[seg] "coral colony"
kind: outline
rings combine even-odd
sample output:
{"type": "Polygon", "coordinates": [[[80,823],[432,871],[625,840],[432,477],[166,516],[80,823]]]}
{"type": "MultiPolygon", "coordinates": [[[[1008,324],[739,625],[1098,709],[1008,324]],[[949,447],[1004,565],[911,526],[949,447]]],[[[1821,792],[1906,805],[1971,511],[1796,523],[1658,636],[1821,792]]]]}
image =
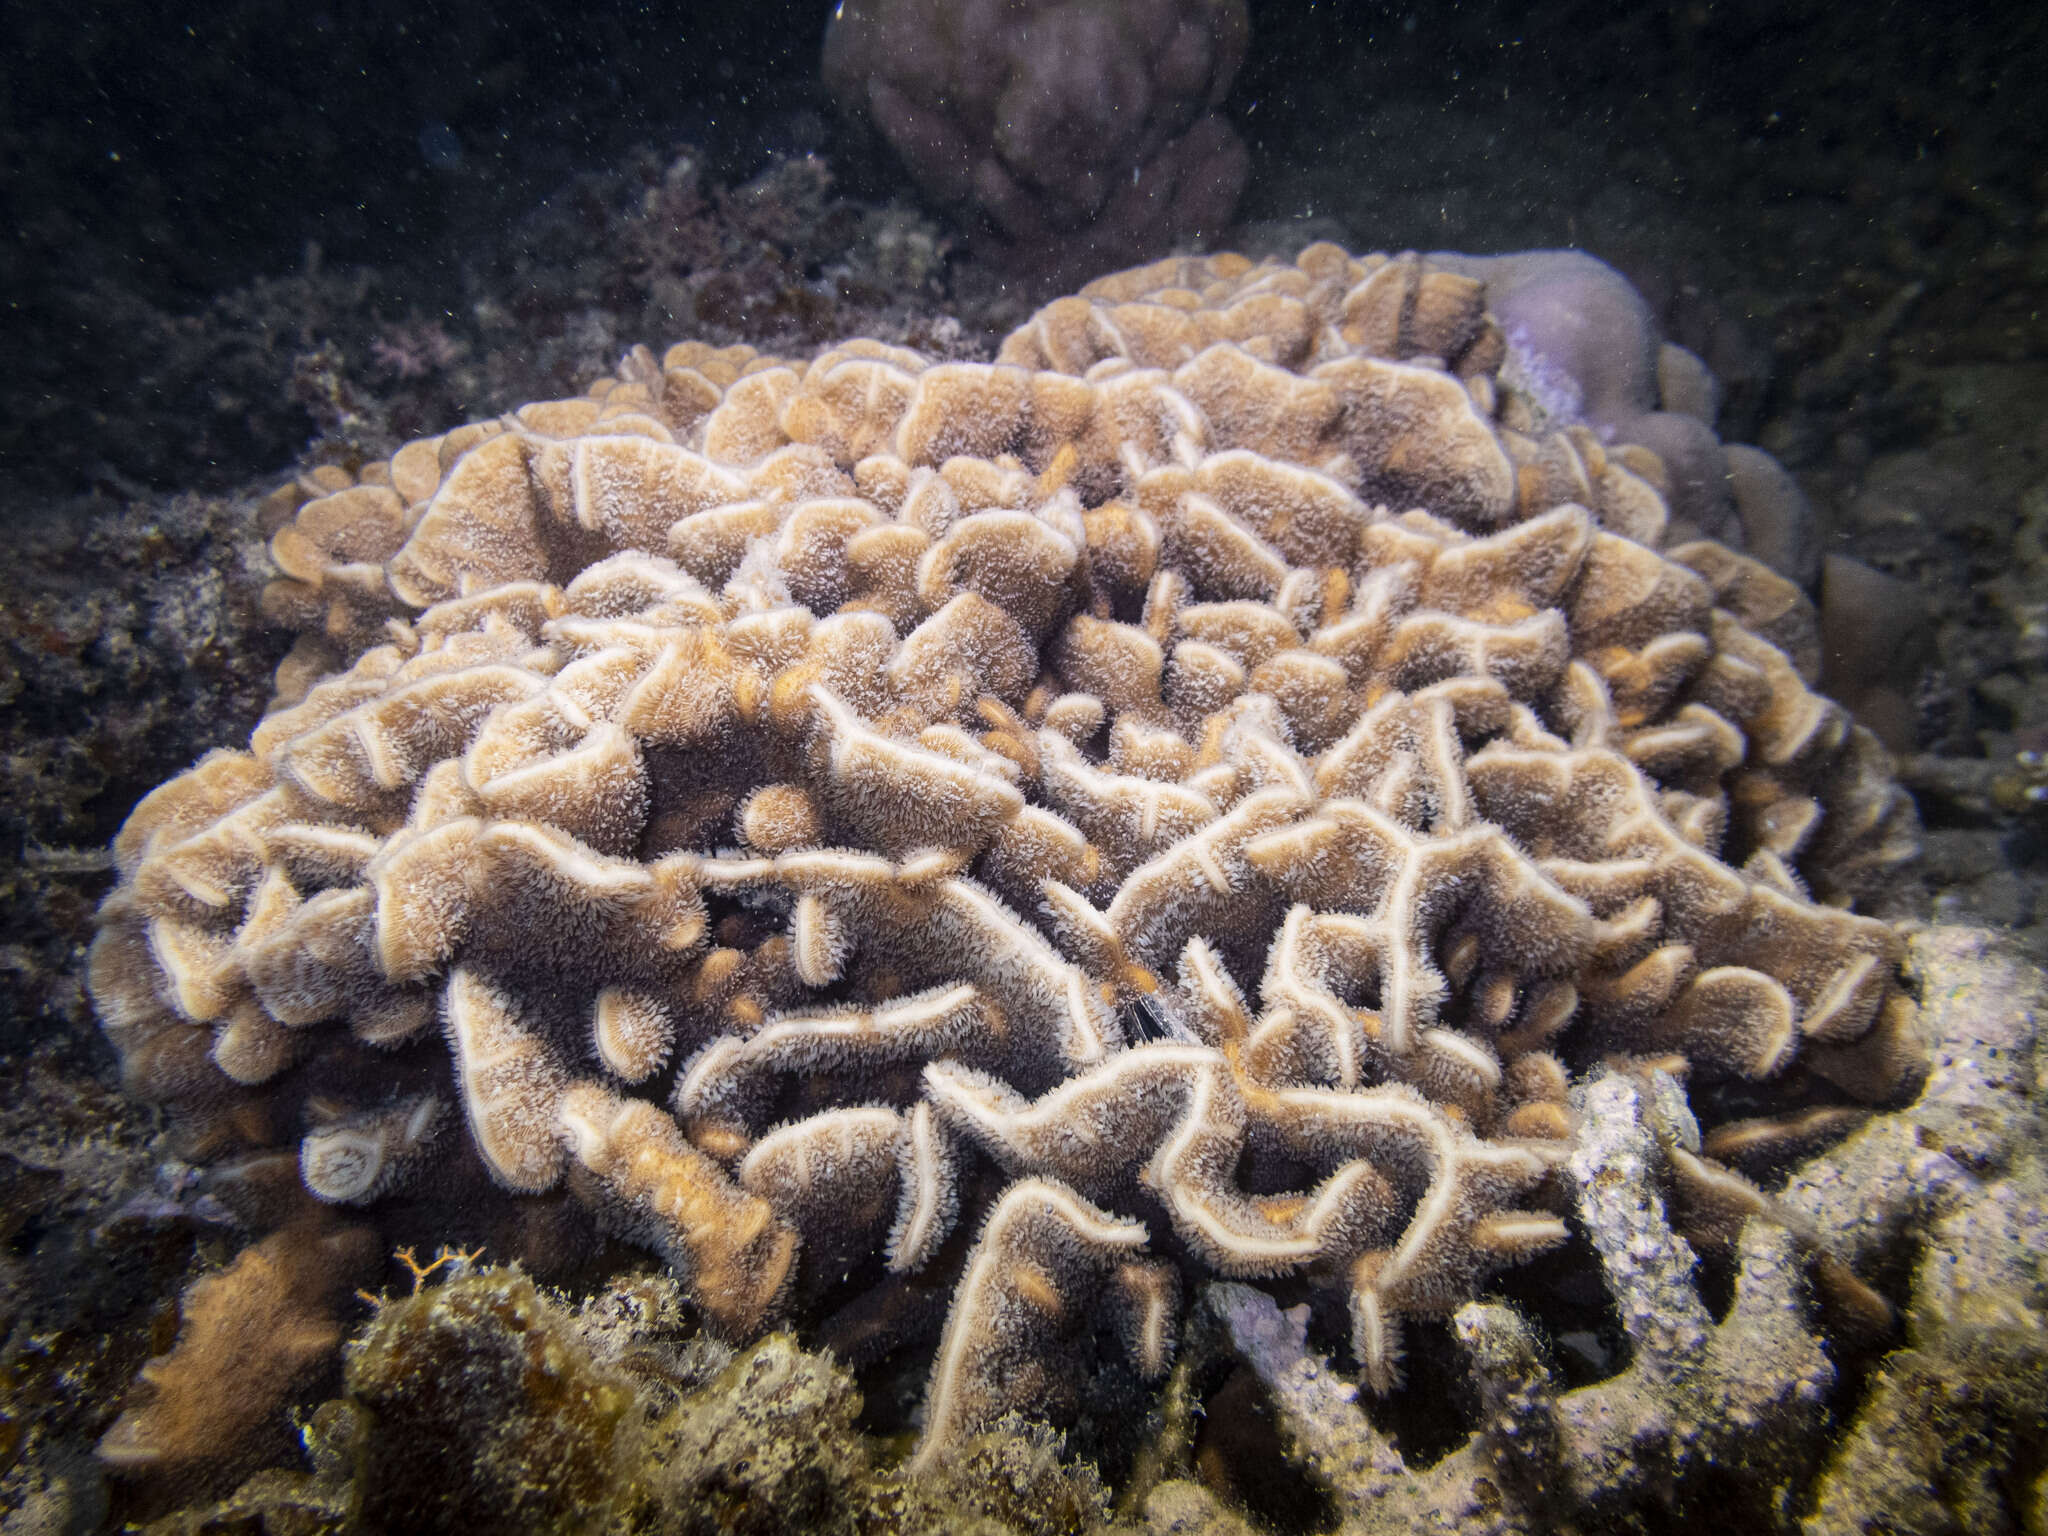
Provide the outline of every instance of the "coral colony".
{"type": "Polygon", "coordinates": [[[993,251],[1018,264],[1083,275],[1227,226],[1248,176],[1249,153],[1219,108],[1243,62],[1250,34],[1245,0],[1017,0],[1001,5],[961,6],[950,0],[844,0],[826,34],[822,80],[851,118],[871,124],[929,196],[993,238],[993,251]]]}
{"type": "MultiPolygon", "coordinates": [[[[414,443],[354,478],[326,468],[279,494],[271,612],[302,633],[247,751],[218,751],[141,802],[122,833],[90,982],[132,1090],[164,1103],[224,1176],[266,1188],[272,1227],[397,1200],[497,1202],[507,1235],[592,1226],[662,1256],[702,1320],[733,1341],[860,1304],[878,1350],[910,1347],[911,1294],[951,1296],[931,1363],[916,1466],[929,1469],[1009,1412],[1048,1413],[1068,1386],[1064,1340],[1107,1328],[1145,1379],[1167,1372],[1200,1286],[1251,1357],[1286,1343],[1275,1285],[1343,1320],[1350,1373],[1369,1398],[1402,1391],[1404,1333],[1462,1311],[1494,1277],[1567,1242],[1567,1213],[1654,1179],[1709,1244],[1775,1204],[1739,1171],[1836,1136],[1917,1079],[1898,931],[1858,910],[1914,851],[1917,827],[1872,738],[1813,691],[1813,613],[1790,582],[1723,544],[1667,538],[1667,466],[1646,448],[1546,420],[1501,372],[1509,347],[1479,279],[1411,256],[1358,258],[1320,244],[1290,263],[1182,258],[1103,279],[1039,312],[984,366],[853,341],[806,363],[685,344],[590,391],[414,443]]],[[[1865,1313],[1885,1305],[1788,1209],[1771,1251],[1865,1313]]],[[[1663,1272],[1661,1225],[1601,1256],[1663,1272]]],[[[141,1416],[117,1444],[131,1465],[164,1454],[141,1416]]],[[[1526,1353],[1511,1309],[1486,1336],[1526,1353]]]]}

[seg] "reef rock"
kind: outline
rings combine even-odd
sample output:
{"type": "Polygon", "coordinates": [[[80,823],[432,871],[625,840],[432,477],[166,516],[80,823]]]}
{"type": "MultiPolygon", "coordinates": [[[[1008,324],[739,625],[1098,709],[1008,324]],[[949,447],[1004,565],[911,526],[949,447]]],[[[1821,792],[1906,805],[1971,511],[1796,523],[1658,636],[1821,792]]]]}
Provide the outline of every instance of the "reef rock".
{"type": "MultiPolygon", "coordinates": [[[[1670,1082],[1653,1137],[1707,1240],[1728,1248],[1747,1213],[1783,1214],[1737,1171],[1844,1134],[1851,1106],[1905,1094],[1918,1072],[1898,931],[1855,905],[1896,896],[1916,826],[1881,748],[1801,676],[1813,619],[1789,584],[1718,544],[1658,548],[1667,520],[1654,456],[1531,425],[1480,281],[1421,263],[1315,247],[1291,264],[1183,260],[1113,277],[1047,307],[981,366],[855,341],[804,364],[685,345],[591,392],[412,444],[351,482],[329,470],[280,492],[272,611],[303,632],[248,750],[217,752],[142,802],[121,834],[90,981],[127,1079],[221,1157],[295,1158],[310,1197],[363,1212],[492,1182],[511,1211],[572,1213],[667,1260],[702,1317],[729,1337],[853,1317],[871,1354],[914,1347],[927,1298],[952,1297],[932,1362],[918,1465],[930,1469],[1013,1409],[1057,1410],[1070,1343],[1105,1329],[1144,1378],[1170,1368],[1187,1288],[1218,1277],[1310,1296],[1342,1318],[1365,1387],[1398,1393],[1405,1333],[1457,1314],[1492,1276],[1566,1243],[1574,1145],[1605,1083],[1670,1082]]],[[[1800,1254],[1857,1292],[1827,1235],[1796,1224],[1800,1254]]]]}

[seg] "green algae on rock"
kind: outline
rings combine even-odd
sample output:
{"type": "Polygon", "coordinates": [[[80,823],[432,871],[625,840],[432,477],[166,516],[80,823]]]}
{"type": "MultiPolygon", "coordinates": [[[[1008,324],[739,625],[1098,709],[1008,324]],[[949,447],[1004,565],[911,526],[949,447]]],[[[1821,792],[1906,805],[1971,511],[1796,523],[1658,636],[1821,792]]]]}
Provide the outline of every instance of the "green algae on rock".
{"type": "Polygon", "coordinates": [[[542,1289],[516,1267],[484,1267],[386,1303],[348,1345],[344,1395],[314,1412],[306,1430],[312,1472],[265,1471],[219,1504],[166,1519],[157,1530],[191,1536],[239,1528],[244,1520],[301,1532],[340,1531],[618,1533],[655,1530],[686,1536],[767,1536],[794,1530],[837,1536],[866,1532],[959,1532],[966,1536],[1075,1536],[1107,1524],[1108,1499],[1088,1469],[1061,1464],[1058,1439],[1023,1424],[975,1442],[956,1470],[912,1482],[856,1423],[861,1397],[844,1368],[776,1333],[740,1350],[680,1334],[681,1299],[672,1279],[629,1275],[576,1307],[542,1289]]]}

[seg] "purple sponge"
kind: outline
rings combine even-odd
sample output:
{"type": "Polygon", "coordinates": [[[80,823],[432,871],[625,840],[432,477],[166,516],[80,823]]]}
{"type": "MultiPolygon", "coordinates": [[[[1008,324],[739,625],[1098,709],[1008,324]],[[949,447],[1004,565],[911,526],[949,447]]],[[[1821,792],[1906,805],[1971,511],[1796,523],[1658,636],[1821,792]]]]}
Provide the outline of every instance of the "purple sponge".
{"type": "MultiPolygon", "coordinates": [[[[1666,348],[1651,308],[1621,272],[1579,250],[1551,249],[1491,256],[1433,253],[1430,263],[1485,281],[1489,307],[1502,326],[1533,395],[1556,419],[1583,421],[1608,442],[1641,444],[1660,456],[1671,479],[1672,543],[1700,535],[1743,545],[1747,508],[1738,511],[1728,465],[1711,421],[1683,411],[1659,409],[1660,353],[1666,348]]],[[[1712,389],[1688,390],[1691,400],[1712,399],[1712,389]]],[[[1797,580],[1811,580],[1813,571],[1786,571],[1797,580]]]]}

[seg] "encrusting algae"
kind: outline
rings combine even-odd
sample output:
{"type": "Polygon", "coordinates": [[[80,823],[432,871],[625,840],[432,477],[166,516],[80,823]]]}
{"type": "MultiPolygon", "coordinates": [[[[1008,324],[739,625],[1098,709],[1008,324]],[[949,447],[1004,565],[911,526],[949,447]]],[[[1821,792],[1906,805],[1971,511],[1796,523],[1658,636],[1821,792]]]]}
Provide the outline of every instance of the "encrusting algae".
{"type": "MultiPolygon", "coordinates": [[[[1318,245],[1290,264],[1184,259],[1114,276],[1047,307],[981,366],[855,341],[806,364],[684,345],[591,391],[416,443],[353,479],[325,469],[276,497],[274,614],[302,632],[248,752],[219,751],[142,802],[121,834],[91,984],[131,1090],[163,1103],[259,1228],[335,1214],[573,1270],[607,1233],[666,1261],[684,1307],[755,1369],[815,1384],[845,1427],[776,1452],[820,1488],[873,1477],[910,1502],[1035,1419],[1068,1417],[1095,1389],[1072,1368],[1097,1335],[1159,1427],[1246,1317],[1284,1304],[1370,1398],[1398,1404],[1409,1354],[1440,1360],[1493,1277],[1528,1271],[1524,1299],[1630,1286],[1589,1213],[1582,1160],[1619,1136],[1686,1235],[1647,1233],[1687,1296],[1694,1245],[1746,1267],[1768,1246],[1792,1300],[1808,1270],[1845,1331],[1891,1326],[1845,1235],[1756,1183],[1909,1095],[1923,1073],[1899,929],[1864,908],[1894,899],[1917,832],[1881,747],[1810,685],[1813,613],[1792,584],[1718,543],[1668,547],[1657,456],[1543,423],[1500,375],[1507,349],[1475,278],[1318,245]],[[931,1362],[909,1481],[874,1472],[849,1382],[772,1330],[789,1326],[863,1370],[931,1362]]],[[[635,1461],[575,1516],[613,1520],[689,1419],[618,1363],[570,1347],[561,1310],[521,1276],[492,1269],[387,1305],[349,1355],[349,1402],[398,1468],[348,1497],[409,1486],[460,1381],[486,1398],[557,1364],[577,1424],[451,1445],[444,1515],[530,1523],[591,1468],[635,1461]]],[[[139,1428],[113,1444],[140,1470],[157,1447],[139,1428]]]]}

